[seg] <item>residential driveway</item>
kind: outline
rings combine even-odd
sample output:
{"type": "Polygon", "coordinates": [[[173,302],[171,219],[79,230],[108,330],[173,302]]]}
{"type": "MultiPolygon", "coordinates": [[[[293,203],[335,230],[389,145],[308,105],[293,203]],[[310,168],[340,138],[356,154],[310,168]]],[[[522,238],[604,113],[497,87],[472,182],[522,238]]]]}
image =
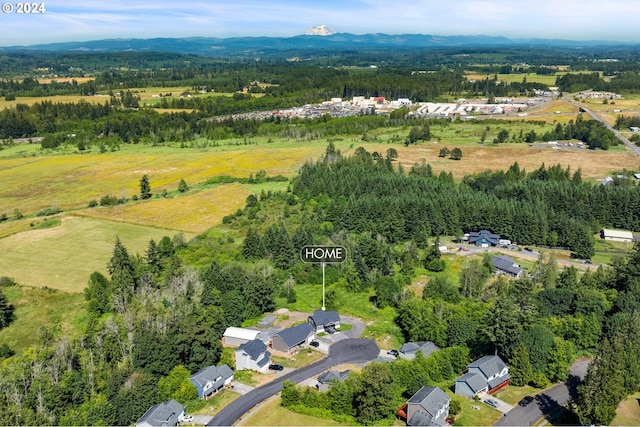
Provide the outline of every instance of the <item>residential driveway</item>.
{"type": "Polygon", "coordinates": [[[193,424],[199,426],[203,426],[210,422],[213,417],[212,416],[204,415],[193,415],[193,424]]]}
{"type": "Polygon", "coordinates": [[[247,394],[248,393],[254,389],[255,388],[251,386],[237,381],[234,381],[234,386],[232,390],[232,391],[241,395],[247,394]]]}
{"type": "Polygon", "coordinates": [[[498,402],[498,408],[493,408],[504,414],[506,414],[510,412],[514,407],[511,405],[499,399],[494,396],[487,394],[483,392],[478,395],[480,399],[480,401],[489,406],[494,407],[492,406],[487,404],[486,401],[487,399],[491,399],[497,402],[498,402]]]}
{"type": "Polygon", "coordinates": [[[373,340],[363,339],[345,339],[332,345],[328,356],[303,368],[288,373],[261,387],[257,388],[233,401],[219,412],[207,425],[212,426],[231,426],[244,414],[259,403],[281,391],[283,381],[289,380],[295,383],[300,383],[337,365],[347,363],[367,362],[376,359],[379,353],[379,349],[373,340]]]}
{"type": "Polygon", "coordinates": [[[362,335],[366,327],[366,323],[359,319],[348,316],[341,316],[341,323],[351,324],[352,328],[349,331],[341,332],[349,338],[360,338],[362,335]]]}
{"type": "Polygon", "coordinates": [[[584,376],[590,360],[581,360],[576,362],[572,365],[570,374],[568,380],[564,383],[557,385],[542,392],[534,396],[536,399],[525,407],[516,406],[508,414],[497,421],[494,426],[524,426],[533,425],[569,401],[577,396],[577,387],[581,380],[584,376]]]}

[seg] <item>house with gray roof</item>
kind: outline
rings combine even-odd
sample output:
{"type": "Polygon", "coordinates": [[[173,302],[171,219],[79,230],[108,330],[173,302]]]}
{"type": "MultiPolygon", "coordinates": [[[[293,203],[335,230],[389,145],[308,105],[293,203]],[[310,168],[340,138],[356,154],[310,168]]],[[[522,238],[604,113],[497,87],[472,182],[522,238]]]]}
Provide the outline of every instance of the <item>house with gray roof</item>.
{"type": "Polygon", "coordinates": [[[498,355],[487,355],[477,360],[468,365],[467,373],[456,379],[455,389],[455,393],[472,398],[476,396],[478,393],[483,391],[490,394],[496,392],[509,384],[510,378],[508,367],[498,355]]]}
{"type": "Polygon", "coordinates": [[[439,387],[429,386],[423,386],[398,411],[398,415],[406,420],[408,426],[445,426],[449,424],[445,420],[449,414],[449,407],[451,398],[439,387]]]}
{"type": "Polygon", "coordinates": [[[233,372],[229,366],[225,364],[218,366],[209,366],[199,371],[190,377],[190,381],[194,384],[201,399],[207,399],[224,387],[230,385],[233,381],[234,377],[233,372]]]}
{"type": "Polygon", "coordinates": [[[136,422],[136,427],[155,427],[176,426],[181,419],[185,416],[185,407],[173,399],[169,401],[154,405],[147,410],[136,422]]]}
{"type": "Polygon", "coordinates": [[[236,365],[236,370],[251,370],[264,373],[268,372],[268,366],[270,362],[270,354],[265,343],[260,339],[254,339],[239,346],[235,353],[236,365]]]}
{"type": "Polygon", "coordinates": [[[440,349],[437,345],[430,341],[420,341],[416,342],[409,342],[405,343],[400,347],[398,357],[409,360],[413,360],[418,352],[422,352],[422,353],[426,358],[433,353],[440,350],[440,349]]]}
{"type": "Polygon", "coordinates": [[[517,278],[519,278],[522,276],[523,270],[518,263],[517,263],[510,257],[506,255],[501,255],[499,256],[492,256],[492,263],[497,273],[504,274],[517,278]]]}
{"type": "Polygon", "coordinates": [[[472,244],[483,247],[495,246],[499,245],[500,235],[492,233],[487,230],[481,230],[477,232],[469,232],[469,243],[472,244]]]}
{"type": "Polygon", "coordinates": [[[333,381],[344,381],[347,377],[351,370],[339,371],[330,370],[318,376],[318,382],[322,384],[329,384],[333,381]]]}
{"type": "Polygon", "coordinates": [[[313,340],[315,336],[314,330],[309,323],[304,323],[288,328],[282,330],[273,335],[271,339],[271,346],[274,350],[286,353],[290,353],[300,346],[313,340]]]}
{"type": "Polygon", "coordinates": [[[312,315],[308,317],[308,321],[312,328],[317,332],[334,332],[340,328],[340,317],[336,311],[330,311],[316,310],[312,315]]]}

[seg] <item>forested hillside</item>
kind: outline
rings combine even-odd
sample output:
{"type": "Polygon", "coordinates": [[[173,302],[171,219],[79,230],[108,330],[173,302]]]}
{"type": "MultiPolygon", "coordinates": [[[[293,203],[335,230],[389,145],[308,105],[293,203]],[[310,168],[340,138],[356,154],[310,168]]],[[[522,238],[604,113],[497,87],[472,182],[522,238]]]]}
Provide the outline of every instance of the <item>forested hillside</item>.
{"type": "Polygon", "coordinates": [[[188,244],[176,238],[150,242],[145,254],[133,255],[117,240],[108,267],[109,277],[92,273],[86,291],[88,317],[84,330],[71,334],[42,327],[37,348],[6,358],[0,369],[0,424],[126,425],[136,420],[150,405],[173,397],[188,404],[194,397],[187,375],[224,358],[219,338],[227,326],[238,326],[278,307],[297,303],[297,294],[307,295],[306,287],[318,282],[318,269],[301,263],[297,255],[302,245],[336,243],[347,246],[350,256],[345,265],[327,268],[327,307],[347,314],[363,310],[392,310],[403,340],[432,340],[445,350],[427,359],[371,366],[338,389],[313,399],[289,386],[282,402],[294,409],[350,423],[370,423],[393,417],[395,406],[425,383],[450,387],[456,374],[472,358],[496,351],[510,364],[513,385],[542,385],[567,378],[569,365],[579,353],[599,355],[583,387],[578,412],[583,422],[608,423],[613,404],[640,387],[638,329],[640,247],[627,259],[580,275],[573,266],[559,270],[553,256],[542,256],[533,275],[519,280],[491,279],[492,265],[486,257],[468,259],[456,274],[439,251],[437,236],[486,227],[520,242],[567,244],[580,256],[589,256],[594,228],[605,226],[635,227],[638,187],[592,185],[581,181],[579,173],[557,166],[525,172],[515,164],[507,171],[471,176],[456,185],[446,173],[434,177],[426,163],[402,172],[391,159],[358,149],[347,159],[330,145],[321,161],[306,164],[294,180],[291,193],[265,193],[247,198],[247,207],[224,220],[227,227],[247,234],[243,242],[214,242],[206,234],[188,244]],[[618,387],[599,387],[612,363],[622,377],[618,387]],[[407,287],[419,274],[431,277],[419,295],[407,287]],[[380,390],[386,403],[381,406],[371,390],[380,390]]]}

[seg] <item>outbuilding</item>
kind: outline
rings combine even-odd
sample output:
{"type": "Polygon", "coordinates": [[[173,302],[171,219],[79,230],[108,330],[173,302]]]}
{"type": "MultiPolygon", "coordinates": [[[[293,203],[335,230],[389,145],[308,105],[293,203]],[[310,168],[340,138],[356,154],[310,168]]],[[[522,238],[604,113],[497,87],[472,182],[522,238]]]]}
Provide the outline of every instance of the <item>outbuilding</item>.
{"type": "Polygon", "coordinates": [[[225,331],[223,335],[223,341],[224,345],[236,347],[255,339],[262,339],[260,331],[255,330],[246,328],[234,327],[228,327],[225,331]]]}
{"type": "Polygon", "coordinates": [[[601,233],[601,237],[605,240],[624,242],[633,242],[634,238],[632,232],[625,230],[603,229],[601,233]]]}

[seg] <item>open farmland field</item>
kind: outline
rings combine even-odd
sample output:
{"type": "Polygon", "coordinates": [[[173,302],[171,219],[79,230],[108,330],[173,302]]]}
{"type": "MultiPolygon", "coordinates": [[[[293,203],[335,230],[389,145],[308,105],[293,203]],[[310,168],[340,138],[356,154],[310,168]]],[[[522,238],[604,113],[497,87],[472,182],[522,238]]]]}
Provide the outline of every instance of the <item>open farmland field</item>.
{"type": "Polygon", "coordinates": [[[247,195],[252,194],[240,184],[234,183],[194,192],[170,198],[156,198],[137,203],[110,207],[98,207],[79,211],[77,214],[134,224],[145,225],[196,234],[202,233],[213,226],[221,223],[224,216],[244,208],[247,195]]]}
{"type": "Polygon", "coordinates": [[[80,84],[81,83],[85,83],[96,79],[93,77],[59,77],[57,78],[38,78],[37,81],[42,84],[49,84],[53,82],[62,83],[75,81],[80,84]]]}
{"type": "MultiPolygon", "coordinates": [[[[86,206],[90,200],[98,200],[107,193],[117,197],[129,197],[139,193],[139,181],[144,174],[148,175],[153,193],[158,193],[163,189],[175,191],[181,178],[190,186],[204,182],[211,177],[221,175],[245,177],[264,169],[270,176],[280,175],[293,176],[306,160],[316,158],[325,150],[326,141],[304,144],[280,143],[261,146],[228,146],[205,149],[200,149],[140,146],[124,146],[118,152],[57,155],[43,155],[32,157],[0,157],[0,182],[4,183],[0,191],[0,213],[11,215],[16,208],[26,215],[47,207],[56,206],[64,210],[86,206]]],[[[20,150],[22,146],[15,146],[9,150],[20,150]]]]}
{"type": "MultiPolygon", "coordinates": [[[[498,80],[511,83],[514,82],[522,82],[526,78],[527,83],[540,83],[549,86],[555,86],[557,77],[567,73],[557,73],[553,75],[540,75],[533,73],[513,73],[511,74],[497,74],[498,80]]],[[[494,74],[489,75],[477,73],[466,74],[467,79],[472,80],[483,80],[488,77],[493,79],[494,74]]]]}
{"type": "MultiPolygon", "coordinates": [[[[439,144],[425,144],[407,148],[397,148],[399,156],[398,160],[407,169],[416,163],[420,163],[423,159],[432,166],[435,173],[446,172],[452,172],[455,179],[461,179],[466,173],[476,173],[488,170],[507,170],[516,160],[523,169],[529,172],[540,167],[542,163],[548,166],[560,163],[563,167],[570,166],[572,171],[582,168],[582,179],[594,179],[603,178],[613,171],[618,171],[625,168],[633,170],[640,170],[640,158],[627,151],[556,150],[546,147],[530,147],[526,144],[507,144],[496,146],[490,143],[483,146],[477,146],[462,147],[463,159],[458,161],[438,157],[440,149],[445,145],[452,149],[453,144],[447,145],[444,141],[439,144]]],[[[378,150],[387,150],[383,145],[378,150]]]]}
{"type": "Polygon", "coordinates": [[[80,95],[54,95],[56,96],[40,97],[16,97],[16,99],[11,101],[7,101],[3,98],[0,98],[0,110],[7,108],[15,108],[17,104],[21,104],[32,105],[46,100],[55,103],[77,103],[82,101],[94,104],[101,104],[108,103],[111,98],[107,95],[84,96],[80,95]]]}
{"type": "Polygon", "coordinates": [[[67,292],[82,292],[92,271],[99,271],[106,275],[106,264],[111,256],[116,238],[119,237],[130,253],[144,253],[151,238],[159,241],[164,235],[172,237],[175,231],[84,217],[62,216],[62,224],[56,227],[46,229],[25,231],[0,239],[0,275],[12,277],[21,285],[32,287],[46,287],[67,292]]]}

